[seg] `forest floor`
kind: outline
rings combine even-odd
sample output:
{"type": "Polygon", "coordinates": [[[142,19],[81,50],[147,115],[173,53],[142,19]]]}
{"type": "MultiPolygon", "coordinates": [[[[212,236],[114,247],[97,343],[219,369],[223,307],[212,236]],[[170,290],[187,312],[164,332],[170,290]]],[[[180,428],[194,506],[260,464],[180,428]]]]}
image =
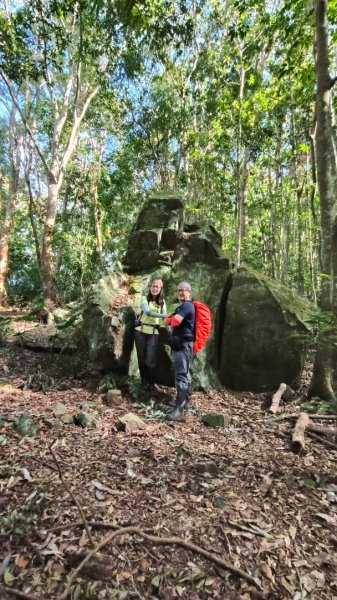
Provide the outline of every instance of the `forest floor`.
{"type": "MultiPolygon", "coordinates": [[[[291,450],[291,432],[295,422],[285,419],[270,423],[272,416],[266,409],[267,395],[225,390],[193,394],[194,410],[178,423],[171,424],[163,419],[172,390],[160,387],[155,395],[135,404],[124,394],[115,406],[105,406],[105,396],[98,392],[99,374],[77,357],[35,352],[9,342],[0,348],[0,597],[5,600],[15,597],[30,599],[110,599],[184,600],[223,599],[248,600],[256,598],[337,600],[337,446],[332,438],[329,447],[307,436],[305,449],[298,455],[291,450]],[[65,408],[71,417],[81,409],[95,414],[96,428],[59,423],[65,408]],[[31,415],[37,427],[35,435],[20,437],[13,424],[22,412],[31,415]],[[204,425],[200,417],[209,411],[228,414],[229,427],[215,428],[204,425]],[[145,420],[145,428],[120,427],[119,418],[130,411],[145,420]],[[78,573],[77,566],[94,547],[94,551],[78,573]],[[39,377],[43,391],[32,391],[36,386],[39,377]]],[[[279,408],[282,415],[300,411],[297,403],[279,408]]]]}

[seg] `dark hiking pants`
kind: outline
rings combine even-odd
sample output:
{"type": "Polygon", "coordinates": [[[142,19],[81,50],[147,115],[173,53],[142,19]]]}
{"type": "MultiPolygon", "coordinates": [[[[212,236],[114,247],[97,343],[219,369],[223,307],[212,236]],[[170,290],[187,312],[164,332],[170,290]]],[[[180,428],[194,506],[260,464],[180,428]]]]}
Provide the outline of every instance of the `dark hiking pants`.
{"type": "Polygon", "coordinates": [[[159,339],[159,334],[148,334],[135,330],[135,342],[137,354],[138,364],[141,371],[144,367],[151,371],[155,368],[156,364],[159,339]]]}
{"type": "Polygon", "coordinates": [[[183,346],[181,350],[173,350],[172,357],[175,375],[175,384],[177,391],[180,390],[188,394],[189,387],[192,381],[191,377],[190,370],[193,354],[193,341],[189,342],[184,342],[183,346]]]}

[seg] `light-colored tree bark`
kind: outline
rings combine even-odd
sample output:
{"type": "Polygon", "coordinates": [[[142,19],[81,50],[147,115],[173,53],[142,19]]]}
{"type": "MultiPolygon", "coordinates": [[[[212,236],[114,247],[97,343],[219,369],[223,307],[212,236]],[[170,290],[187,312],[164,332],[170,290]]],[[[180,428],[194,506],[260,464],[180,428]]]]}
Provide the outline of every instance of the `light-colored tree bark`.
{"type": "Polygon", "coordinates": [[[274,414],[276,413],[279,407],[280,402],[281,398],[287,387],[285,383],[281,383],[278,389],[273,396],[272,399],[271,405],[268,412],[272,412],[274,414]]]}
{"type": "Polygon", "coordinates": [[[76,146],[77,138],[81,124],[91,102],[99,92],[100,85],[90,88],[88,83],[82,80],[81,63],[79,63],[75,71],[71,70],[66,81],[63,95],[56,95],[55,87],[56,81],[46,67],[46,85],[48,90],[53,119],[53,131],[51,139],[51,147],[50,156],[41,148],[31,127],[28,119],[20,105],[18,97],[11,82],[2,69],[0,73],[6,84],[15,106],[21,117],[22,121],[31,140],[34,148],[42,163],[47,182],[48,190],[44,223],[42,235],[40,264],[44,302],[45,307],[49,310],[53,307],[55,301],[54,286],[56,271],[55,257],[53,251],[53,238],[58,205],[59,193],[63,183],[65,172],[76,146]],[[61,137],[66,135],[65,143],[61,137]],[[69,111],[71,115],[69,120],[69,111]]]}
{"type": "Polygon", "coordinates": [[[246,78],[246,70],[243,64],[243,52],[240,48],[242,63],[240,69],[239,107],[238,112],[238,130],[236,156],[236,222],[236,262],[239,267],[241,262],[242,244],[246,231],[246,203],[248,188],[249,162],[250,154],[248,149],[244,145],[242,135],[242,106],[245,94],[246,78]]]}
{"type": "Polygon", "coordinates": [[[315,0],[316,41],[316,55],[315,66],[317,83],[316,106],[317,127],[316,132],[316,155],[317,179],[320,201],[320,212],[322,281],[320,307],[326,319],[325,326],[319,331],[313,373],[310,388],[310,396],[317,396],[324,399],[334,399],[334,387],[335,353],[337,310],[337,175],[337,169],[333,135],[331,104],[331,89],[335,81],[330,77],[329,66],[327,0],[315,0]]]}
{"type": "Polygon", "coordinates": [[[18,131],[16,120],[16,116],[17,110],[14,102],[9,109],[9,134],[8,138],[9,146],[9,152],[10,172],[8,189],[8,193],[5,210],[4,220],[0,227],[0,306],[5,306],[7,302],[6,280],[8,268],[8,252],[13,222],[14,213],[17,201],[18,194],[19,178],[22,144],[22,136],[18,131]]]}
{"type": "Polygon", "coordinates": [[[309,426],[309,417],[307,413],[301,412],[299,415],[295,425],[294,431],[292,437],[292,449],[297,453],[304,449],[305,445],[305,441],[304,436],[306,428],[309,426]]]}

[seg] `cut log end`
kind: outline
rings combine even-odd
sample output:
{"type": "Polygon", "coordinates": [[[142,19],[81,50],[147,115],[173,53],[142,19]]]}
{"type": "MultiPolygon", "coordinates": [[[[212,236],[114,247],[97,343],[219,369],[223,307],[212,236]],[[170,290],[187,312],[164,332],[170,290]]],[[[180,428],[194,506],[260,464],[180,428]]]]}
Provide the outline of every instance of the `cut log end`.
{"type": "Polygon", "coordinates": [[[281,398],[283,394],[286,390],[287,389],[287,385],[285,383],[281,383],[278,389],[274,395],[272,399],[271,405],[268,412],[272,412],[274,414],[277,412],[281,398]]]}
{"type": "Polygon", "coordinates": [[[307,413],[301,412],[296,422],[292,438],[292,450],[296,453],[300,453],[304,449],[305,445],[305,441],[304,436],[305,430],[309,425],[309,417],[307,413]]]}

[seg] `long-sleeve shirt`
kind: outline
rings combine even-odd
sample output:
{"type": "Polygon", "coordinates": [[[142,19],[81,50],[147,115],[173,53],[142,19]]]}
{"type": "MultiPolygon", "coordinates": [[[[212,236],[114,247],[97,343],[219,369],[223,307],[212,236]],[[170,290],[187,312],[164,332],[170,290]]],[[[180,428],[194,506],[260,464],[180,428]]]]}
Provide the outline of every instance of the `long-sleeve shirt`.
{"type": "Polygon", "coordinates": [[[148,301],[146,296],[142,296],[140,306],[142,313],[140,319],[142,324],[135,329],[147,334],[159,334],[159,326],[164,326],[164,317],[166,316],[167,310],[165,300],[162,306],[160,306],[154,301],[148,301]],[[158,315],[158,317],[153,315],[158,315]]]}

